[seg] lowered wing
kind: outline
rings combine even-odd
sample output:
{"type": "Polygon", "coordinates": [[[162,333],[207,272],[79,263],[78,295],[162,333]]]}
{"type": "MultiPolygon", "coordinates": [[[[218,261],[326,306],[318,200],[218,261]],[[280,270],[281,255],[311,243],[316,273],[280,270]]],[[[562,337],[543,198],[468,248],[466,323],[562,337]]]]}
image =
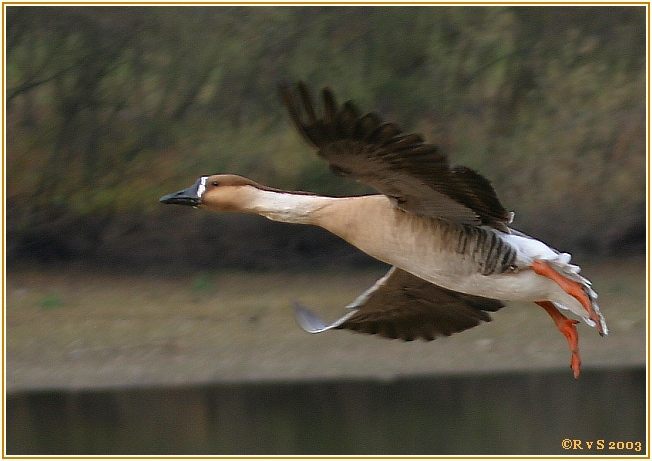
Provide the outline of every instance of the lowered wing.
{"type": "Polygon", "coordinates": [[[295,305],[295,314],[300,327],[311,333],[318,333],[332,329],[346,329],[394,339],[398,338],[408,341],[420,338],[429,341],[439,336],[447,336],[476,326],[482,321],[489,322],[491,318],[487,312],[493,312],[503,307],[503,303],[497,300],[464,294],[440,287],[410,274],[393,266],[389,272],[348,306],[351,311],[329,325],[325,323],[311,311],[300,305],[295,305]]]}

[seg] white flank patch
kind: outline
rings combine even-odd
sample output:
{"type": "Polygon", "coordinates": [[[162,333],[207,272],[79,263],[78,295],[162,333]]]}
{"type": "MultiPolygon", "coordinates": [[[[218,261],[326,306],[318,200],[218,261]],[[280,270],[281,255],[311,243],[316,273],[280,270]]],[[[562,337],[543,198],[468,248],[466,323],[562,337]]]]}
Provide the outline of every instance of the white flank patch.
{"type": "Polygon", "coordinates": [[[561,258],[568,262],[571,256],[565,253],[561,255],[556,251],[544,243],[540,241],[530,237],[514,234],[508,234],[500,233],[499,237],[508,243],[513,247],[517,249],[517,261],[525,265],[530,265],[534,259],[549,261],[556,261],[561,258]]]}

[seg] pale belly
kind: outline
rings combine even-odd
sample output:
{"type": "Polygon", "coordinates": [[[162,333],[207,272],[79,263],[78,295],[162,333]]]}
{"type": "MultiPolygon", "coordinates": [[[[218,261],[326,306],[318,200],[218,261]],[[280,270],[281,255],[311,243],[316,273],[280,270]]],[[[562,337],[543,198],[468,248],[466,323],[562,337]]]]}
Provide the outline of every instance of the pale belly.
{"type": "Polygon", "coordinates": [[[445,288],[469,294],[503,300],[524,301],[554,300],[569,305],[580,304],[564,292],[550,279],[540,276],[525,266],[516,271],[483,275],[471,257],[450,244],[450,236],[445,236],[446,230],[431,220],[410,215],[396,209],[387,201],[377,200],[368,204],[352,217],[342,227],[323,226],[374,258],[402,269],[416,276],[445,288]],[[373,213],[375,219],[364,219],[373,213]]]}
{"type": "Polygon", "coordinates": [[[536,274],[532,269],[524,268],[514,272],[499,274],[483,275],[477,272],[466,273],[457,269],[465,264],[460,264],[460,259],[451,254],[438,254],[415,251],[408,247],[402,247],[403,252],[401,255],[381,250],[376,258],[430,282],[448,289],[468,294],[506,301],[534,302],[539,301],[555,301],[559,307],[568,309],[578,316],[585,319],[587,313],[578,301],[560,288],[555,282],[550,279],[536,274]]]}
{"type": "Polygon", "coordinates": [[[417,242],[412,243],[386,241],[386,244],[373,248],[358,247],[372,256],[386,263],[400,268],[418,277],[448,289],[474,295],[504,300],[521,301],[534,301],[552,299],[560,291],[558,286],[550,280],[539,276],[530,269],[522,269],[517,271],[500,274],[483,275],[476,270],[464,256],[453,252],[439,251],[417,242]]]}

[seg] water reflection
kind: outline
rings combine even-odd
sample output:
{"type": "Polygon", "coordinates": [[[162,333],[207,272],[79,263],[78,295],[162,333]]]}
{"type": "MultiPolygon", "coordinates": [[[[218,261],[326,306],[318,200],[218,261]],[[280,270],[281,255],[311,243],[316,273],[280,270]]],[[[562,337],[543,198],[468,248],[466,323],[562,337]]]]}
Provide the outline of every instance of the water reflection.
{"type": "MultiPolygon", "coordinates": [[[[388,382],[362,381],[217,385],[178,389],[142,389],[71,392],[41,392],[7,396],[7,454],[419,454],[572,454],[561,447],[563,438],[587,440],[642,441],[645,454],[645,373],[642,369],[612,371],[585,371],[580,381],[573,381],[569,372],[514,374],[483,376],[407,378],[388,382]]],[[[584,450],[573,454],[618,454],[622,452],[584,450]]]]}

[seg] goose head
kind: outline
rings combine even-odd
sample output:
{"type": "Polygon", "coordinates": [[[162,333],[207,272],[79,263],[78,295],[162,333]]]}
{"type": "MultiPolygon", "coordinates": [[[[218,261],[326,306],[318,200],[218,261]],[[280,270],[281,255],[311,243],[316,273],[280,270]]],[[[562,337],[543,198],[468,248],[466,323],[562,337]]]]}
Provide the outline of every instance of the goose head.
{"type": "Polygon", "coordinates": [[[174,193],[168,194],[160,198],[160,203],[183,205],[206,208],[213,211],[242,211],[247,209],[257,191],[266,187],[242,176],[227,174],[217,174],[215,175],[201,176],[192,186],[174,193]]]}

